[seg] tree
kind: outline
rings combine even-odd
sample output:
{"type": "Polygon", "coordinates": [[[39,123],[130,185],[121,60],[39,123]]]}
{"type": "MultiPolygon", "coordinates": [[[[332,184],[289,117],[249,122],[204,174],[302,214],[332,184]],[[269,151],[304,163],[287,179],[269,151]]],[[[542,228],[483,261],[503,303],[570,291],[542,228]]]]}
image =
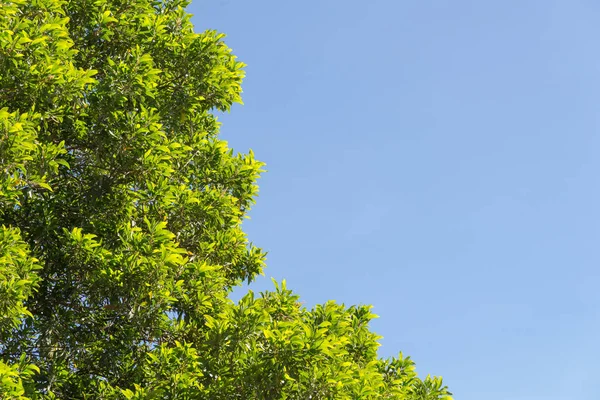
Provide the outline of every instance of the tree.
{"type": "Polygon", "coordinates": [[[331,302],[306,310],[283,282],[256,297],[251,291],[236,304],[227,298],[233,287],[252,280],[263,271],[265,254],[249,242],[240,225],[257,195],[256,181],[263,165],[251,153],[236,155],[219,136],[214,110],[226,111],[240,99],[244,64],[237,61],[216,31],[195,34],[184,0],[0,0],[0,303],[0,397],[22,399],[344,399],[451,399],[440,378],[418,379],[410,358],[377,359],[378,338],[367,325],[374,316],[368,306],[348,307],[331,302]]]}

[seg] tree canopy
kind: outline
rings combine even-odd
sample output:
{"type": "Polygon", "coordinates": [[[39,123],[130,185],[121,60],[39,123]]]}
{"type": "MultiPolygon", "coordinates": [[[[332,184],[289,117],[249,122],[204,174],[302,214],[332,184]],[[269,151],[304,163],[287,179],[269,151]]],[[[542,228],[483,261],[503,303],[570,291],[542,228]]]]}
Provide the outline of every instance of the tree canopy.
{"type": "Polygon", "coordinates": [[[264,166],[251,154],[235,154],[218,135],[219,125],[214,114],[240,102],[244,64],[236,60],[218,32],[195,33],[184,0],[0,0],[0,399],[392,399],[425,400],[452,399],[439,377],[418,378],[412,360],[402,356],[382,361],[377,355],[379,337],[368,328],[373,315],[369,306],[346,307],[332,301],[307,310],[282,281],[273,290],[256,295],[250,292],[237,303],[228,298],[234,287],[263,273],[265,253],[250,243],[241,226],[257,194],[257,180],[264,166]]]}

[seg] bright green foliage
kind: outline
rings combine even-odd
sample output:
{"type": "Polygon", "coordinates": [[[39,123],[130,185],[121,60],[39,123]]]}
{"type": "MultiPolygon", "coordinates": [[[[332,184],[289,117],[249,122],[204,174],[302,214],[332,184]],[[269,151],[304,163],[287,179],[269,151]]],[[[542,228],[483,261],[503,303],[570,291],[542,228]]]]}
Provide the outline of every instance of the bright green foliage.
{"type": "Polygon", "coordinates": [[[283,283],[257,297],[251,292],[235,305],[228,297],[233,287],[262,273],[265,253],[250,244],[240,226],[257,194],[256,181],[263,165],[252,154],[236,155],[218,135],[219,125],[211,111],[226,111],[240,99],[243,68],[216,32],[194,33],[184,0],[0,0],[0,399],[391,399],[428,400],[451,399],[439,378],[418,379],[410,358],[383,360],[377,358],[378,338],[367,325],[374,316],[368,307],[347,307],[331,302],[307,311],[283,283]]]}

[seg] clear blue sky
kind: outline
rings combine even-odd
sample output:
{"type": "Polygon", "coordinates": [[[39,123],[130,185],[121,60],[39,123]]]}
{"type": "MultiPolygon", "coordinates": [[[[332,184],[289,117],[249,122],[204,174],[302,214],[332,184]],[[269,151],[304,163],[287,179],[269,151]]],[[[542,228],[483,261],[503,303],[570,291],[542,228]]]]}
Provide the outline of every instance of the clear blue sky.
{"type": "Polygon", "coordinates": [[[213,28],[228,34],[227,42],[248,66],[243,105],[223,117],[222,135],[237,152],[252,148],[269,169],[260,182],[261,192],[246,228],[253,242],[269,251],[266,276],[251,287],[258,291],[273,287],[269,278],[285,279],[309,306],[332,299],[349,304],[372,304],[379,317],[372,328],[385,337],[379,354],[387,357],[401,351],[413,357],[421,374],[441,374],[459,400],[600,400],[600,44],[600,3],[592,0],[489,1],[433,0],[312,0],[298,1],[196,0],[191,7],[197,29],[213,28]]]}

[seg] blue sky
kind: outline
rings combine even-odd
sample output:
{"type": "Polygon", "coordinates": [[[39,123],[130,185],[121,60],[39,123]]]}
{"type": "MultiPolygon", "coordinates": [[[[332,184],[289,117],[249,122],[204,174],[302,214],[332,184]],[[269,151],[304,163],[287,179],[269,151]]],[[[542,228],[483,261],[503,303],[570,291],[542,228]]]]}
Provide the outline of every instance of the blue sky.
{"type": "Polygon", "coordinates": [[[387,357],[401,351],[413,357],[421,374],[442,375],[458,400],[597,400],[600,396],[600,268],[600,192],[598,179],[600,142],[600,3],[591,0],[495,1],[310,0],[300,1],[196,0],[190,8],[198,30],[210,28],[227,33],[227,42],[248,66],[243,105],[222,117],[222,135],[236,151],[254,150],[258,158],[266,162],[268,171],[260,181],[261,193],[245,229],[255,243],[269,251],[266,277],[252,286],[257,292],[272,287],[270,276],[287,281],[309,306],[332,299],[349,304],[372,304],[379,317],[372,328],[383,336],[380,354],[387,357]]]}

